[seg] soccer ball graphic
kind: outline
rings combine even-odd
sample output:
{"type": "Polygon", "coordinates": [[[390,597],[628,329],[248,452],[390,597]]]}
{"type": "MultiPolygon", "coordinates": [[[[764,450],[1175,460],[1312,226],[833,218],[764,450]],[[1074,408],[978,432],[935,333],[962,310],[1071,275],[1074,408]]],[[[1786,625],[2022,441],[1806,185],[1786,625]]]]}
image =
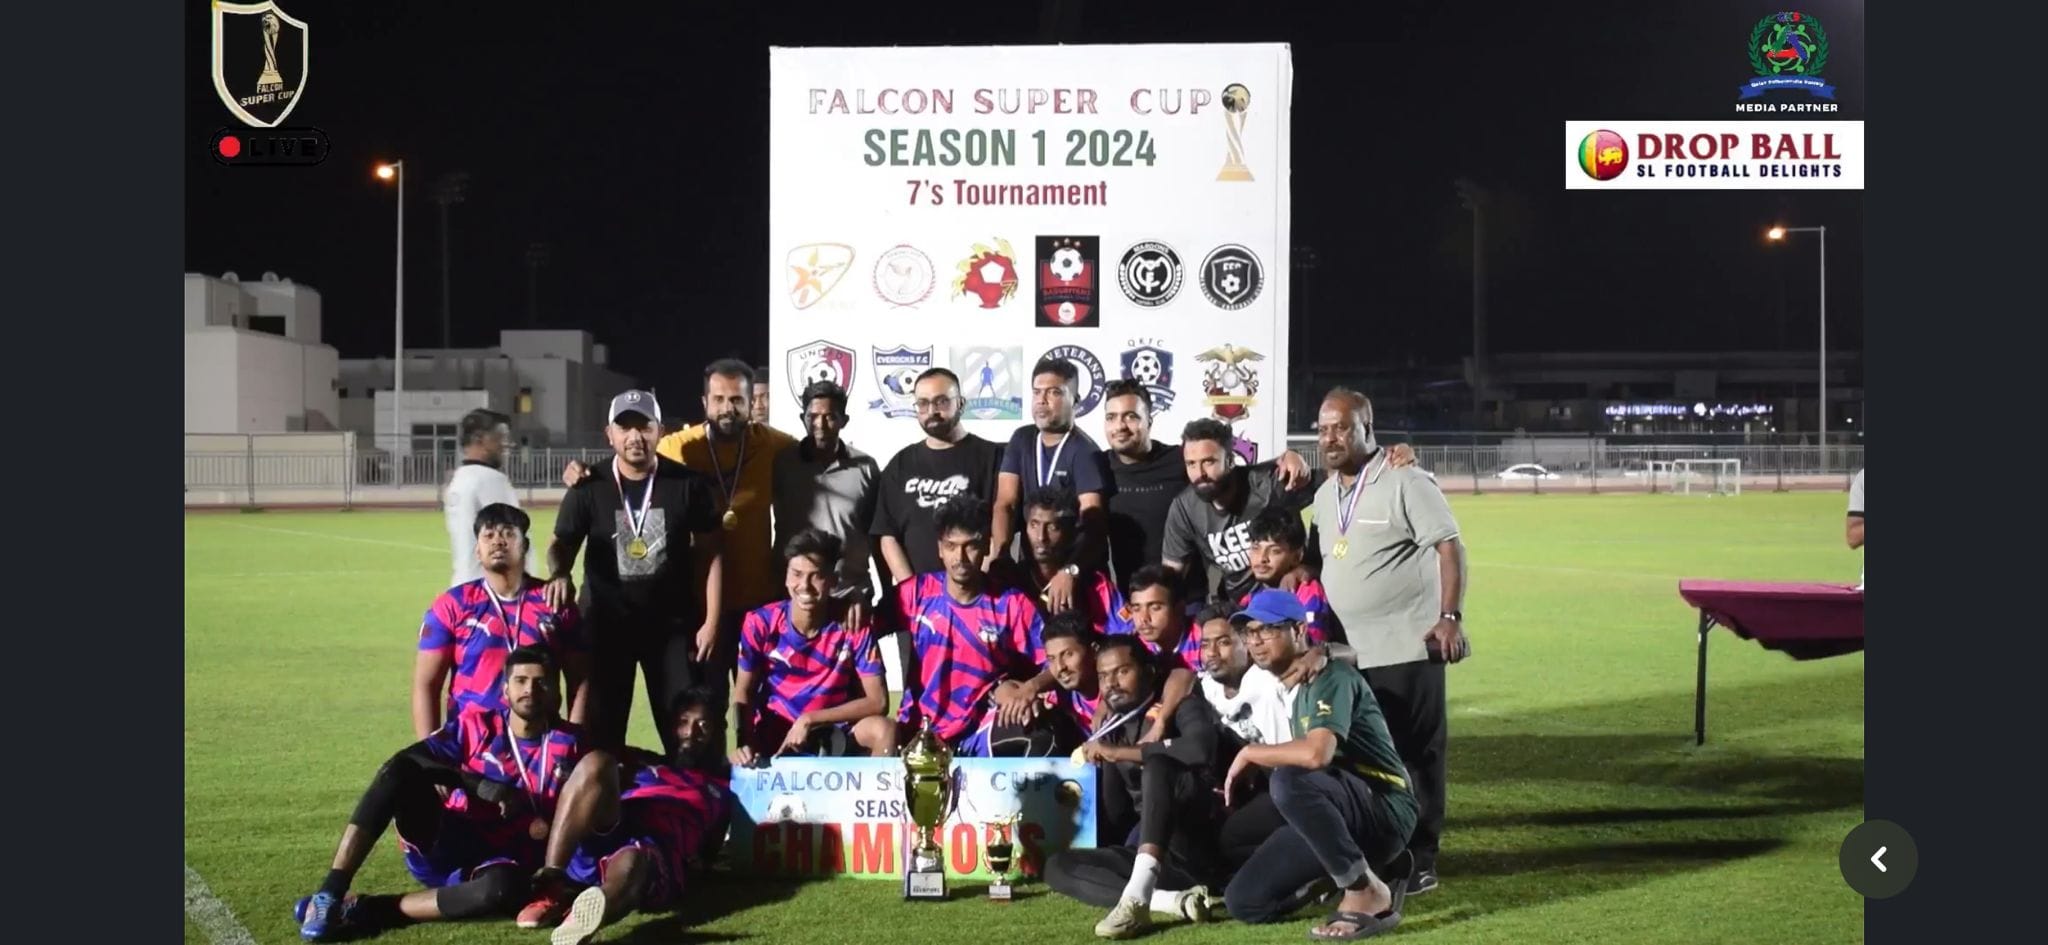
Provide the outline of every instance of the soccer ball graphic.
{"type": "Polygon", "coordinates": [[[1060,248],[1053,253],[1049,266],[1052,273],[1062,282],[1072,281],[1082,273],[1084,263],[1080,250],[1071,248],[1060,248]]]}
{"type": "Polygon", "coordinates": [[[803,379],[806,385],[823,381],[827,381],[844,386],[837,367],[830,361],[825,359],[816,359],[807,364],[803,372],[803,379]]]}
{"type": "Polygon", "coordinates": [[[1243,284],[1241,277],[1235,273],[1227,273],[1219,279],[1219,286],[1222,293],[1230,296],[1234,296],[1241,291],[1243,284]]]}
{"type": "Polygon", "coordinates": [[[900,368],[885,375],[883,381],[885,388],[890,392],[899,396],[909,396],[913,394],[915,382],[920,372],[910,368],[900,368]]]}
{"type": "Polygon", "coordinates": [[[1144,385],[1156,386],[1164,374],[1165,368],[1156,351],[1145,349],[1139,351],[1131,361],[1131,377],[1144,385]]]}
{"type": "Polygon", "coordinates": [[[771,822],[786,821],[803,822],[807,816],[807,809],[803,800],[793,794],[779,794],[770,801],[768,818],[771,822]]]}

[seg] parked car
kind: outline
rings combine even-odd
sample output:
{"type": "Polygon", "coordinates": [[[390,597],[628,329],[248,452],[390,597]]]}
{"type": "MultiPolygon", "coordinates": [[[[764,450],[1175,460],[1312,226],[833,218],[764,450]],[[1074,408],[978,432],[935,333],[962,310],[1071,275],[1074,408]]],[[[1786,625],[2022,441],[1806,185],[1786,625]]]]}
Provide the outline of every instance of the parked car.
{"type": "Polygon", "coordinates": [[[1559,474],[1550,472],[1541,465],[1530,463],[1511,466],[1497,473],[1496,478],[1503,480],[1557,480],[1561,478],[1559,474]]]}

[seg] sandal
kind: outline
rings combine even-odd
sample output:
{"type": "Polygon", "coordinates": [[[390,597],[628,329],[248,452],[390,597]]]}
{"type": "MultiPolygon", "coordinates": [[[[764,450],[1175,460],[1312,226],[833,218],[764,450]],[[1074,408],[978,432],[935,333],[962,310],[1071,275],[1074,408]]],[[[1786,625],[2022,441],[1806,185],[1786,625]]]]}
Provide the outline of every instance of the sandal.
{"type": "Polygon", "coordinates": [[[1307,932],[1310,939],[1316,941],[1353,941],[1363,939],[1392,929],[1399,925],[1413,861],[1412,854],[1404,850],[1383,872],[1383,880],[1390,890],[1390,905],[1385,911],[1375,914],[1338,910],[1326,918],[1323,924],[1348,923],[1355,927],[1349,933],[1319,934],[1314,926],[1307,932]]]}

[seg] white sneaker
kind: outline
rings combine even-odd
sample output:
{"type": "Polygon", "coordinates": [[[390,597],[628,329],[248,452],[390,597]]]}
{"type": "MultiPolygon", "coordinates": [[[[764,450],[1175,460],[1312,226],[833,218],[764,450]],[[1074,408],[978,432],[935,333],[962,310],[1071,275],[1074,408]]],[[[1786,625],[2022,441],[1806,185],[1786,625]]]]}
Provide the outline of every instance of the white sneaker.
{"type": "Polygon", "coordinates": [[[600,886],[592,886],[582,891],[573,901],[564,920],[551,934],[550,945],[586,945],[593,940],[603,921],[607,903],[605,894],[600,886]]]}
{"type": "Polygon", "coordinates": [[[1099,937],[1110,939],[1120,939],[1129,938],[1150,930],[1152,926],[1150,905],[1127,897],[1121,899],[1115,908],[1094,927],[1095,934],[1099,937]]]}
{"type": "Polygon", "coordinates": [[[1222,907],[1221,898],[1217,897],[1205,886],[1198,885],[1179,894],[1176,901],[1179,915],[1193,923],[1205,923],[1213,920],[1215,912],[1222,907]]]}

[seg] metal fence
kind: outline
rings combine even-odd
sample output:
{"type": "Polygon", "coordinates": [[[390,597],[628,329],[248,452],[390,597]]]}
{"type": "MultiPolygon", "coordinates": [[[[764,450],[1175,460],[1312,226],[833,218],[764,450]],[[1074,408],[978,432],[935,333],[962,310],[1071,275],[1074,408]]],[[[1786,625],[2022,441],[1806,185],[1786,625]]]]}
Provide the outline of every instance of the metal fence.
{"type": "MultiPolygon", "coordinates": [[[[1817,446],[1784,436],[1762,443],[1751,437],[1690,436],[1690,442],[1666,442],[1637,437],[1381,431],[1377,434],[1382,444],[1409,443],[1416,451],[1419,465],[1435,474],[1447,489],[1472,492],[1546,492],[1666,491],[1674,485],[1668,476],[1650,476],[1651,462],[1690,459],[1738,459],[1743,490],[1844,489],[1864,461],[1861,443],[1817,446]],[[1525,464],[1541,467],[1540,471],[1515,469],[1525,464]]],[[[358,448],[351,434],[188,435],[184,460],[184,486],[187,506],[279,506],[432,505],[461,460],[458,453],[437,450],[396,457],[385,451],[358,448]]],[[[548,500],[559,495],[563,468],[572,458],[593,465],[609,460],[610,451],[602,448],[508,449],[502,468],[528,499],[548,500]]],[[[1322,456],[1312,435],[1290,436],[1288,445],[1316,467],[1322,456]]]]}

